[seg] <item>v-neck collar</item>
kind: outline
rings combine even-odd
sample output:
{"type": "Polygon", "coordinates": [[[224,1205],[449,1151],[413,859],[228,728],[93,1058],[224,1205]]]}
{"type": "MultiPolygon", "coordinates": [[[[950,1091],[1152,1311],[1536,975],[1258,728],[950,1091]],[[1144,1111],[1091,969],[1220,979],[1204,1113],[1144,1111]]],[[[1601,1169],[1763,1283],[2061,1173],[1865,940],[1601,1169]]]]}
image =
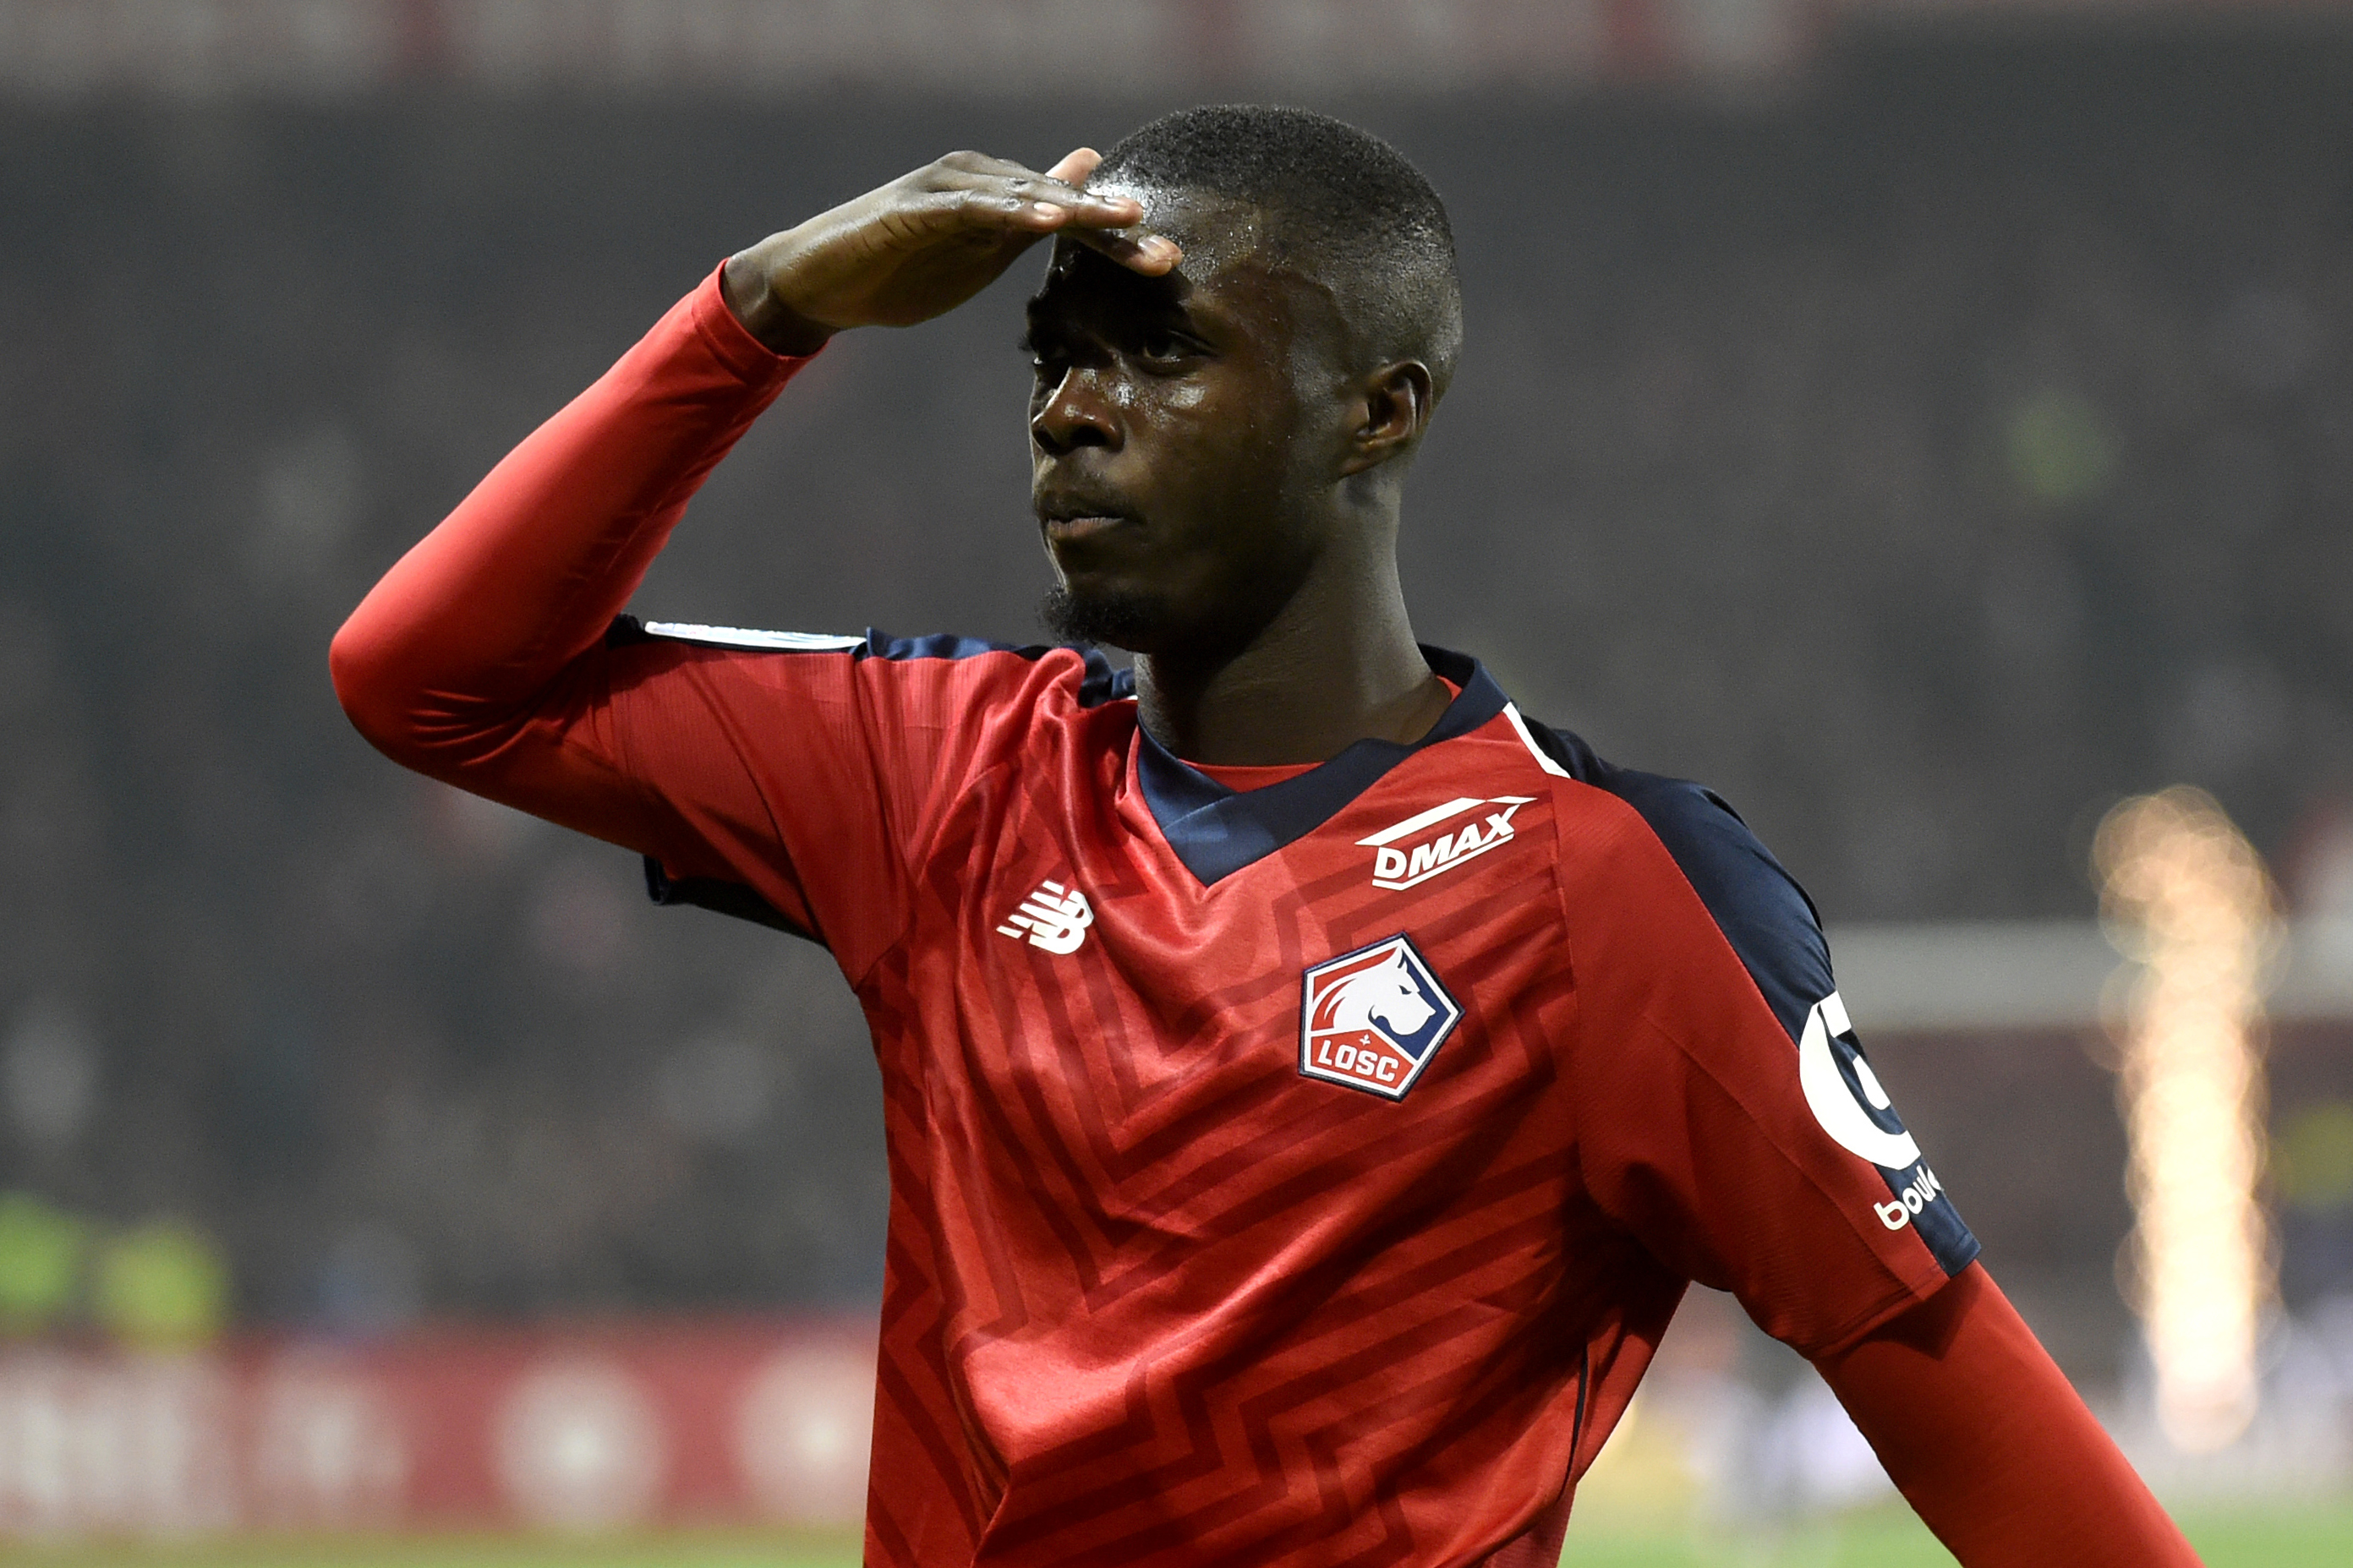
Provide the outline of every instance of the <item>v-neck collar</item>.
{"type": "MultiPolygon", "coordinates": [[[[1412,744],[1366,738],[1299,776],[1248,791],[1232,790],[1173,755],[1138,726],[1137,771],[1145,799],[1165,837],[1182,863],[1207,887],[1281,849],[1321,826],[1414,752],[1477,730],[1503,711],[1507,699],[1477,659],[1424,644],[1420,649],[1431,668],[1461,689],[1431,731],[1412,744]]],[[[1129,671],[1114,675],[1114,696],[1133,695],[1129,671]]]]}

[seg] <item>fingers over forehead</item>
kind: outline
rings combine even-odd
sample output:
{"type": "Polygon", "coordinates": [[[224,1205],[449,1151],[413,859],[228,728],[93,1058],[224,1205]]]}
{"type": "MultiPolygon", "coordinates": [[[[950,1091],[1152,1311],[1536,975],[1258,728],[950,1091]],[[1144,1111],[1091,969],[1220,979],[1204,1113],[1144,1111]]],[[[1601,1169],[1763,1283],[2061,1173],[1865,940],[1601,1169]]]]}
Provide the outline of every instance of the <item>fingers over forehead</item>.
{"type": "Polygon", "coordinates": [[[1041,173],[1018,163],[975,153],[959,153],[940,160],[931,172],[931,188],[940,195],[980,203],[982,207],[1002,211],[1013,226],[1039,231],[1055,230],[1127,268],[1148,277],[1167,273],[1183,258],[1177,243],[1137,224],[1145,206],[1133,194],[1120,190],[1091,191],[1071,182],[1084,179],[1101,160],[1092,149],[1082,148],[1063,157],[1050,172],[1041,173]]]}
{"type": "Polygon", "coordinates": [[[1145,249],[1147,241],[1174,246],[1164,237],[1135,230],[1125,233],[1064,228],[1057,233],[1046,271],[1029,302],[1033,313],[1111,307],[1116,310],[1157,311],[1180,305],[1195,285],[1176,264],[1183,259],[1181,249],[1169,258],[1145,249]]]}
{"type": "Polygon", "coordinates": [[[1073,226],[1061,231],[1063,237],[1097,253],[1129,269],[1153,278],[1169,274],[1183,258],[1183,250],[1174,240],[1144,228],[1092,228],[1073,226]]]}

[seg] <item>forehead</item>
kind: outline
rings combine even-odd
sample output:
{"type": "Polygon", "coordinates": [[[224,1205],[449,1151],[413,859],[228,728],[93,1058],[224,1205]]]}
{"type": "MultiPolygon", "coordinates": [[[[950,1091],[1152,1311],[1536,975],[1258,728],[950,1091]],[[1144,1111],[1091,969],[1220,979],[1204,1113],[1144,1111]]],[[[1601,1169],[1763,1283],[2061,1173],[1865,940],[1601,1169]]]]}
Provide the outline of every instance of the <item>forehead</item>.
{"type": "Polygon", "coordinates": [[[1259,256],[1270,248],[1271,223],[1265,210],[1254,204],[1199,190],[1125,182],[1115,174],[1104,180],[1088,182],[1090,193],[1133,197],[1144,208],[1139,226],[1174,237],[1186,251],[1186,261],[1211,270],[1259,256]]]}
{"type": "Polygon", "coordinates": [[[1159,316],[1287,313],[1291,273],[1268,259],[1264,216],[1256,206],[1202,193],[1124,185],[1113,180],[1089,188],[1136,197],[1145,209],[1137,227],[1175,238],[1185,254],[1176,268],[1161,278],[1149,278],[1113,263],[1080,241],[1058,236],[1039,292],[1030,301],[1032,315],[1073,309],[1109,309],[1159,316]]]}

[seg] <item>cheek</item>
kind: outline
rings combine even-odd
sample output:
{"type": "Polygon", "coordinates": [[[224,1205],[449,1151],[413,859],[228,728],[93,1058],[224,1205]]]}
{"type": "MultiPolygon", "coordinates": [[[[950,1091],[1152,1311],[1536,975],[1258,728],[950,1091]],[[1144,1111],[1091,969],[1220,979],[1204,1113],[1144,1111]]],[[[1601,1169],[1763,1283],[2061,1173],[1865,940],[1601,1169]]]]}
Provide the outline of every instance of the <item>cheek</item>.
{"type": "Polygon", "coordinates": [[[1190,447],[1204,448],[1224,467],[1261,471],[1286,459],[1296,434],[1297,410],[1292,388],[1284,382],[1258,377],[1212,375],[1183,378],[1151,387],[1147,392],[1155,412],[1174,441],[1190,447]]]}
{"type": "Polygon", "coordinates": [[[1191,491],[1236,464],[1238,438],[1248,439],[1215,390],[1191,382],[1172,382],[1134,389],[1132,432],[1143,437],[1143,444],[1155,454],[1156,483],[1191,491]]]}

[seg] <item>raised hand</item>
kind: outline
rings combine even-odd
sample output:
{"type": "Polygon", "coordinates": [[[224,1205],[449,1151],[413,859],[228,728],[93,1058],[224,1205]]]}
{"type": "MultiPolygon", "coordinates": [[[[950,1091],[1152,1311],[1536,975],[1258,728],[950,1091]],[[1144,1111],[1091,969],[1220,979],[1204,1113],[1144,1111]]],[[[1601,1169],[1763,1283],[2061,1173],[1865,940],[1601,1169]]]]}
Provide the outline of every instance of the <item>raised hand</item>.
{"type": "Polygon", "coordinates": [[[911,325],[954,309],[998,277],[1016,257],[1043,237],[1065,230],[1123,265],[1147,275],[1166,274],[1182,256],[1175,241],[1136,227],[1142,205],[1131,197],[1090,194],[1079,186],[1102,159],[1092,149],[1081,148],[1041,174],[1017,163],[968,152],[955,153],[731,257],[725,270],[724,291],[731,309],[754,334],[780,353],[811,353],[835,331],[860,325],[911,325]]]}

